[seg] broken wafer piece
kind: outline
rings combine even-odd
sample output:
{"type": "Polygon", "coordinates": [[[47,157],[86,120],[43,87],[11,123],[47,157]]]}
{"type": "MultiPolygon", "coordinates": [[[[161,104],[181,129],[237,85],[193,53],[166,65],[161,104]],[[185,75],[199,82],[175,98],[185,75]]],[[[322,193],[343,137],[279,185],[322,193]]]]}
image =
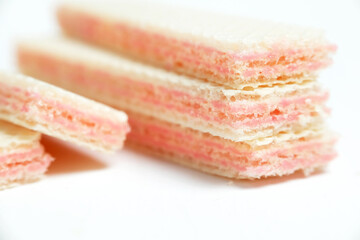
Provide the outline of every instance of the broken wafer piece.
{"type": "Polygon", "coordinates": [[[169,72],[162,69],[146,65],[64,38],[50,38],[42,40],[38,39],[23,41],[18,45],[18,63],[22,72],[29,75],[79,94],[123,110],[137,112],[194,129],[237,142],[246,141],[253,145],[268,144],[270,140],[277,142],[277,133],[290,133],[306,129],[315,129],[322,126],[327,110],[324,104],[329,95],[316,82],[313,78],[296,79],[292,82],[270,86],[249,87],[241,90],[236,90],[169,72]]]}
{"type": "Polygon", "coordinates": [[[29,129],[36,131],[67,141],[96,150],[110,152],[120,149],[122,146],[129,129],[127,122],[127,115],[122,112],[85,98],[51,85],[23,75],[11,73],[0,72],[0,118],[29,129]]]}
{"type": "Polygon", "coordinates": [[[126,54],[137,59],[151,63],[173,71],[238,89],[247,85],[271,84],[305,78],[331,63],[331,54],[336,51],[336,46],[327,41],[321,30],[291,25],[205,12],[197,10],[151,3],[122,2],[117,4],[95,3],[73,3],[68,2],[61,5],[58,10],[58,17],[60,25],[66,34],[96,45],[104,47],[112,51],[126,54]]]}
{"type": "Polygon", "coordinates": [[[41,178],[46,171],[52,160],[52,157],[44,152],[44,148],[40,143],[41,134],[9,123],[4,121],[0,120],[0,190],[18,185],[24,183],[36,181],[41,178]]]}

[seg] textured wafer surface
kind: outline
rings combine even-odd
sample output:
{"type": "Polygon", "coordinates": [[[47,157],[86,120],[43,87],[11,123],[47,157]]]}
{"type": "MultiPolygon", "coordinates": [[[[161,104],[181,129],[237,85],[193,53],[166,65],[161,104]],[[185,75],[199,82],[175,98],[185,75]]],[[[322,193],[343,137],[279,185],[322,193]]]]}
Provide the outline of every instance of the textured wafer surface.
{"type": "Polygon", "coordinates": [[[114,151],[122,147],[125,136],[128,131],[127,118],[126,114],[122,112],[56,87],[29,77],[18,74],[0,72],[0,82],[1,86],[0,93],[0,118],[4,119],[30,129],[52,136],[97,150],[104,151],[114,151]]]}
{"type": "Polygon", "coordinates": [[[208,83],[198,79],[181,75],[132,60],[124,56],[114,54],[110,52],[106,52],[66,37],[49,37],[45,38],[24,39],[18,42],[18,52],[24,52],[28,51],[40,54],[53,56],[69,61],[69,63],[85,63],[89,66],[103,68],[110,72],[124,75],[133,74],[134,78],[142,78],[142,81],[150,83],[155,81],[165,86],[172,86],[197,94],[201,93],[210,97],[225,98],[237,97],[239,95],[248,95],[262,97],[261,98],[275,96],[290,92],[304,88],[312,88],[318,84],[315,81],[317,75],[312,75],[290,78],[285,81],[273,82],[268,84],[254,83],[253,84],[245,83],[240,85],[235,89],[217,84],[213,83],[208,83]]]}
{"type": "Polygon", "coordinates": [[[336,50],[336,46],[327,42],[322,31],[314,29],[270,22],[224,15],[162,5],[151,5],[123,2],[118,4],[80,4],[72,3],[64,4],[59,8],[58,15],[60,25],[66,34],[80,39],[135,58],[174,71],[235,88],[239,88],[243,84],[267,83],[277,81],[282,81],[299,76],[305,77],[318,71],[331,63],[330,54],[336,50]]]}
{"type": "MultiPolygon", "coordinates": [[[[164,120],[176,123],[218,136],[236,141],[253,140],[254,144],[268,143],[271,137],[280,132],[286,132],[291,137],[292,132],[307,128],[309,133],[322,125],[324,115],[323,106],[327,96],[312,78],[296,79],[285,84],[257,86],[250,86],[246,85],[241,89],[234,90],[226,87],[183,76],[123,58],[67,39],[55,38],[43,40],[31,40],[20,42],[18,49],[18,60],[21,70],[27,74],[85,96],[118,108],[155,116],[164,120]]],[[[273,141],[277,141],[277,137],[273,137],[273,141]]]]}
{"type": "Polygon", "coordinates": [[[3,152],[6,149],[11,149],[12,147],[24,145],[30,145],[40,140],[41,134],[37,132],[32,131],[19,126],[14,125],[10,123],[0,120],[0,148],[3,152]]]}
{"type": "Polygon", "coordinates": [[[248,51],[250,50],[265,51],[272,47],[273,43],[282,42],[288,43],[292,47],[327,43],[322,30],[305,27],[277,23],[269,21],[253,19],[208,12],[176,6],[172,6],[153,3],[128,2],[120,1],[117,5],[113,4],[106,4],[71,2],[70,1],[63,4],[60,8],[85,12],[96,14],[109,21],[114,19],[123,22],[161,33],[169,34],[180,38],[184,38],[224,50],[238,51],[239,50],[248,51]]]}
{"type": "Polygon", "coordinates": [[[337,155],[333,148],[334,142],[334,138],[331,134],[323,132],[311,137],[299,137],[295,139],[288,140],[278,144],[272,144],[254,147],[248,144],[241,142],[235,142],[216,137],[174,124],[143,115],[135,114],[129,112],[130,123],[133,130],[128,137],[128,144],[133,147],[143,152],[148,153],[206,172],[213,174],[231,178],[248,179],[253,179],[271,176],[280,176],[290,174],[298,170],[302,170],[308,173],[317,168],[325,165],[337,155]]]}

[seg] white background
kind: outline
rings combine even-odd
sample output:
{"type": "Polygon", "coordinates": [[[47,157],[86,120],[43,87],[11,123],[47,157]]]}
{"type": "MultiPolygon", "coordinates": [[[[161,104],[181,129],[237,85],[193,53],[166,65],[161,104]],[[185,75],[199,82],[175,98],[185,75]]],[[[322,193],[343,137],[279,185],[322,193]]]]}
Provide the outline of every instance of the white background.
{"type": "MultiPolygon", "coordinates": [[[[324,172],[305,178],[299,173],[288,177],[263,179],[258,181],[233,181],[208,175],[170,163],[124,150],[112,156],[93,153],[72,147],[49,138],[43,139],[48,151],[57,158],[51,167],[47,178],[39,182],[0,192],[0,240],[45,239],[60,240],[83,239],[341,239],[360,239],[360,161],[359,157],[360,137],[360,78],[358,72],[360,68],[360,2],[355,0],[329,1],[258,1],[245,2],[224,0],[220,1],[185,1],[177,0],[170,2],[242,15],[318,27],[326,30],[329,39],[340,46],[333,65],[321,74],[320,80],[331,92],[330,106],[333,110],[330,124],[341,136],[338,146],[339,156],[324,172]]],[[[13,55],[14,43],[18,38],[41,34],[47,36],[58,32],[54,15],[55,1],[27,0],[0,0],[0,69],[16,69],[13,55]]]]}

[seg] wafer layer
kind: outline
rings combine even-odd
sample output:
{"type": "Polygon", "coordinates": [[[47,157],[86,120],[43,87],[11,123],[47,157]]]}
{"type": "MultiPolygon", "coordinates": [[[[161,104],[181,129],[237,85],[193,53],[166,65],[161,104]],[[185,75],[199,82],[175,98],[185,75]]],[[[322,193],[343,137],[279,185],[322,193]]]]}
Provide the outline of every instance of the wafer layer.
{"type": "Polygon", "coordinates": [[[39,132],[94,149],[104,151],[114,151],[122,147],[125,136],[129,129],[127,123],[127,116],[123,113],[96,102],[92,101],[29,77],[20,75],[0,72],[0,118],[39,132]]]}
{"type": "Polygon", "coordinates": [[[247,141],[257,145],[279,140],[276,136],[279,133],[286,133],[289,138],[295,133],[307,128],[309,134],[321,127],[326,110],[324,103],[329,95],[319,87],[312,77],[300,79],[289,80],[286,84],[243,86],[243,89],[235,90],[179,75],[129,60],[65,39],[46,39],[48,40],[24,41],[18,47],[18,60],[21,70],[27,74],[88,97],[125,110],[129,110],[157,117],[166,121],[172,122],[235,141],[247,141]]]}
{"type": "Polygon", "coordinates": [[[247,178],[252,179],[270,176],[280,176],[290,174],[298,170],[302,170],[309,173],[316,168],[323,166],[336,156],[333,147],[335,140],[330,134],[319,133],[311,137],[300,137],[277,144],[271,144],[264,146],[253,147],[243,142],[235,142],[204,133],[150,117],[138,114],[129,113],[129,120],[132,130],[128,137],[128,141],[129,145],[150,153],[205,172],[232,178],[247,178]]]}
{"type": "Polygon", "coordinates": [[[21,183],[31,182],[41,178],[49,166],[52,159],[49,155],[44,152],[44,148],[40,143],[40,134],[14,125],[0,120],[0,190],[7,188],[12,187],[21,183]]]}
{"type": "Polygon", "coordinates": [[[105,47],[116,52],[124,53],[136,58],[165,68],[169,70],[236,88],[243,84],[281,82],[286,81],[290,78],[304,78],[331,63],[330,54],[336,50],[335,46],[326,41],[322,32],[314,29],[250,19],[229,16],[155,4],[149,5],[123,2],[117,5],[95,4],[82,4],[68,3],[61,6],[58,11],[59,22],[64,32],[69,35],[97,45],[105,47]]]}

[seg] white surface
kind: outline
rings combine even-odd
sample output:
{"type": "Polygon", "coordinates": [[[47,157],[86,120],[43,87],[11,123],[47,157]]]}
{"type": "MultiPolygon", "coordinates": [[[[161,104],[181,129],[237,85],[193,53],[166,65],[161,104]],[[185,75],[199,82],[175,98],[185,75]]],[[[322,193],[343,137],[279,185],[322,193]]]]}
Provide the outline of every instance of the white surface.
{"type": "MultiPolygon", "coordinates": [[[[40,182],[0,192],[0,240],[47,239],[235,239],[360,239],[360,160],[358,155],[360,130],[359,126],[360,80],[357,72],[360,66],[360,1],[354,1],[253,1],[244,4],[228,0],[216,1],[185,1],[177,0],[173,2],[201,7],[208,2],[207,8],[237,14],[319,27],[326,30],[330,39],[339,45],[333,66],[323,72],[320,79],[331,91],[330,106],[333,110],[332,127],[342,135],[338,145],[339,157],[331,163],[325,172],[306,178],[299,174],[283,178],[274,178],[257,181],[233,181],[211,176],[126,150],[112,156],[108,156],[70,148],[47,138],[44,142],[47,148],[57,159],[53,164],[47,178],[40,182]]],[[[53,15],[53,1],[0,0],[0,69],[15,69],[13,53],[14,42],[18,37],[33,34],[50,34],[58,32],[53,15]]]]}

